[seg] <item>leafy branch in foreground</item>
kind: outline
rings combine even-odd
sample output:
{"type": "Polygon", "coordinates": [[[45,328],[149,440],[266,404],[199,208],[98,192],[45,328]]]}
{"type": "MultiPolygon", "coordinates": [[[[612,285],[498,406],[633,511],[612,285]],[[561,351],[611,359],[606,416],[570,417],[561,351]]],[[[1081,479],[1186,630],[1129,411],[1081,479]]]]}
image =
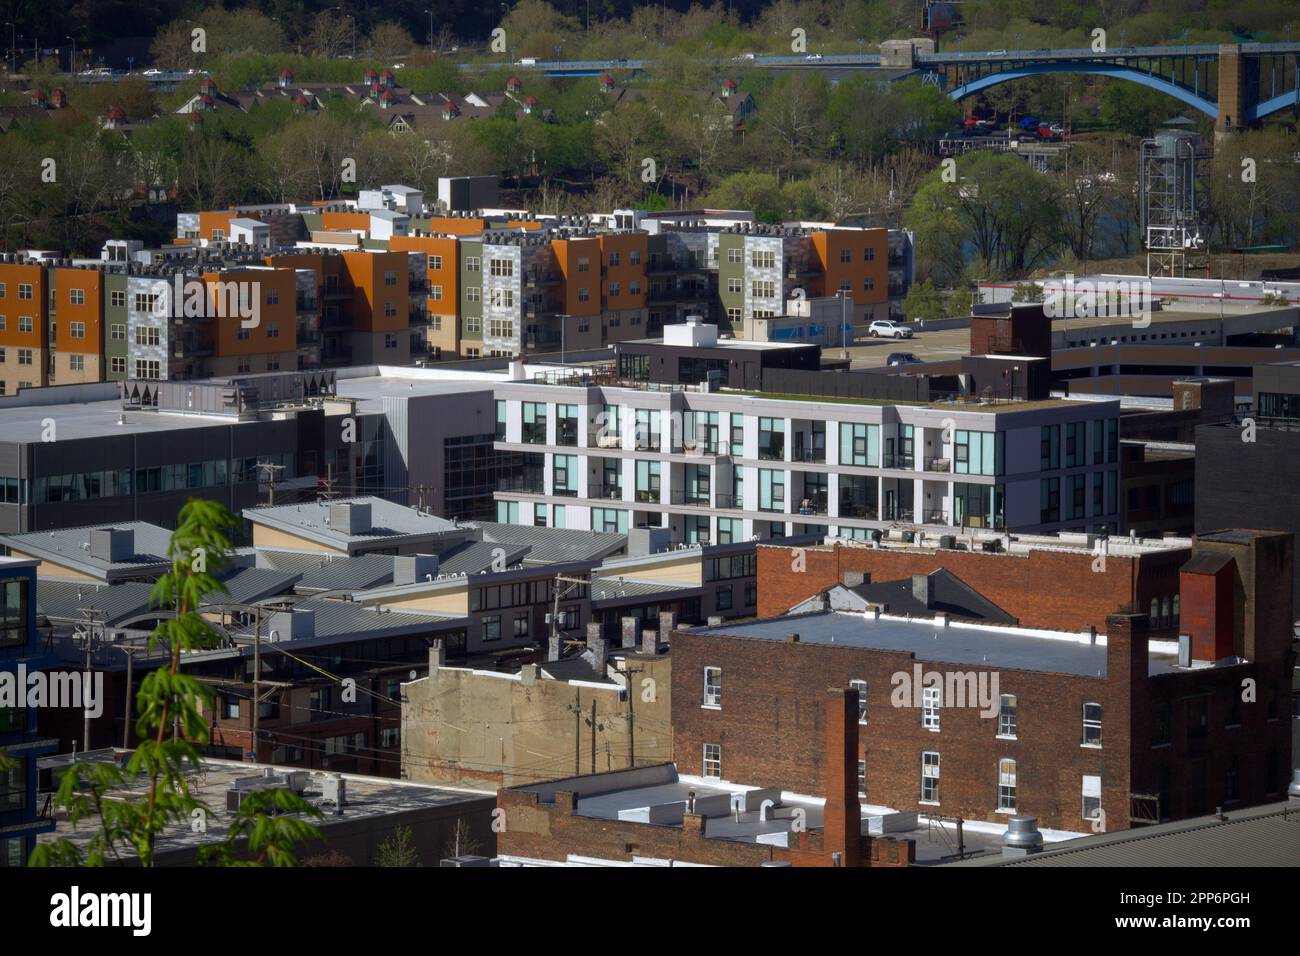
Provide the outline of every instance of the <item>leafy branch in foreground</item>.
{"type": "MultiPolygon", "coordinates": [[[[209,740],[202,707],[213,698],[210,689],[179,669],[183,653],[216,647],[221,636],[199,611],[206,595],[227,590],[217,576],[230,562],[237,519],[220,503],[192,498],[181,510],[167,550],[172,568],[154,584],[150,604],[164,613],[148,642],[151,650],[162,646],[168,653],[168,665],[154,669],[143,679],[137,697],[137,733],[140,740],[124,765],[75,763],[63,776],[55,800],[56,807],[67,812],[74,827],[85,818],[97,819],[97,827],[83,850],[65,838],[37,845],[29,861],[33,866],[120,865],[134,861],[152,867],[158,839],[170,826],[189,826],[195,818],[205,818],[211,812],[191,791],[189,776],[202,770],[198,747],[209,740]]],[[[319,829],[302,818],[319,818],[319,810],[289,790],[281,789],[251,794],[233,817],[223,841],[203,849],[200,860],[221,865],[295,865],[294,845],[319,838],[319,829]],[[241,842],[246,840],[251,859],[241,856],[241,842]]]]}

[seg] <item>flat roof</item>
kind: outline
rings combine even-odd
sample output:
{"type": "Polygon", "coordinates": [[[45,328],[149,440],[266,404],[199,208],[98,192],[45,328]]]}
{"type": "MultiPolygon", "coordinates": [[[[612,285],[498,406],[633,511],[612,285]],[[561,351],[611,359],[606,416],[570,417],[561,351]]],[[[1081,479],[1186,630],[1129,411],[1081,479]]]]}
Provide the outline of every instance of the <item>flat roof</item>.
{"type": "Polygon", "coordinates": [[[952,621],[944,625],[932,620],[900,618],[882,615],[877,620],[857,613],[830,611],[745,622],[731,622],[718,627],[693,629],[689,634],[704,634],[784,643],[793,632],[799,635],[799,643],[910,653],[918,660],[1016,670],[1068,674],[1080,677],[1105,678],[1107,649],[1104,635],[1098,635],[1095,642],[1082,634],[952,621]]]}
{"type": "MultiPolygon", "coordinates": [[[[323,801],[323,778],[331,774],[298,768],[205,758],[201,758],[202,773],[188,775],[192,795],[207,807],[206,832],[195,833],[189,819],[168,825],[158,837],[157,848],[159,853],[196,848],[220,842],[225,836],[233,816],[226,808],[226,793],[238,779],[263,776],[268,770],[275,774],[304,773],[307,784],[302,797],[318,807],[323,801]]],[[[344,773],[339,774],[346,782],[346,800],[343,815],[324,808],[322,818],[312,821],[327,835],[331,825],[431,808],[495,799],[492,794],[463,788],[429,785],[396,779],[344,773]]],[[[39,836],[37,841],[47,843],[64,838],[83,851],[98,831],[98,816],[89,816],[76,826],[61,818],[55,830],[39,836]]],[[[113,795],[128,800],[139,799],[147,788],[147,778],[141,779],[113,795]]],[[[41,769],[66,767],[71,761],[69,755],[57,755],[39,760],[41,769]]],[[[113,751],[94,751],[76,756],[78,760],[106,763],[113,759],[113,751]]]]}
{"type": "Polygon", "coordinates": [[[402,538],[420,538],[462,531],[459,526],[445,519],[379,498],[363,497],[323,500],[286,505],[243,509],[243,516],[256,524],[302,536],[333,547],[346,547],[354,544],[379,543],[402,538]],[[329,524],[331,508],[349,504],[370,506],[370,530],[351,535],[329,524]]]}

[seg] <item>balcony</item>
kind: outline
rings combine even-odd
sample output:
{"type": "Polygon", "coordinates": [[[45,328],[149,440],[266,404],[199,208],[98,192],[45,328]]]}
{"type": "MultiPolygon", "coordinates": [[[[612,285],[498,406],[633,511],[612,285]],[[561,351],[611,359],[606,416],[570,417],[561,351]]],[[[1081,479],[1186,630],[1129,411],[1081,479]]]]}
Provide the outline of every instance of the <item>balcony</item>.
{"type": "Polygon", "coordinates": [[[554,487],[551,495],[561,497],[578,497],[578,490],[575,488],[568,488],[554,487]]]}
{"type": "Polygon", "coordinates": [[[642,503],[660,504],[662,499],[660,489],[637,489],[635,493],[635,502],[642,503]]]}
{"type": "Polygon", "coordinates": [[[758,456],[759,460],[770,461],[785,461],[784,445],[782,444],[774,447],[760,447],[758,451],[758,456]]]}
{"type": "Polygon", "coordinates": [[[522,478],[499,478],[495,490],[500,492],[541,495],[545,494],[544,484],[540,478],[532,479],[522,478]]]}
{"type": "Polygon", "coordinates": [[[887,507],[884,512],[883,520],[901,522],[910,522],[914,521],[914,510],[910,508],[895,506],[893,507],[887,507]]]}
{"type": "Polygon", "coordinates": [[[951,523],[945,511],[941,510],[930,510],[923,513],[923,523],[928,524],[950,525],[951,523]]]}
{"type": "Polygon", "coordinates": [[[858,502],[848,502],[841,500],[839,507],[839,517],[846,518],[872,520],[878,520],[879,510],[877,506],[858,502]]]}
{"type": "Polygon", "coordinates": [[[799,504],[794,512],[800,515],[828,515],[827,496],[823,493],[814,493],[801,499],[799,504]]]}
{"type": "Polygon", "coordinates": [[[556,445],[567,447],[578,447],[578,436],[577,423],[574,421],[561,421],[557,424],[556,445]]]}
{"type": "Polygon", "coordinates": [[[710,507],[710,495],[707,490],[703,491],[690,492],[682,490],[674,490],[671,496],[671,504],[678,505],[700,507],[710,507]]]}
{"type": "Polygon", "coordinates": [[[523,423],[521,431],[521,439],[523,443],[530,444],[545,445],[547,441],[547,430],[545,422],[539,423],[523,423]]]}
{"type": "Polygon", "coordinates": [[[730,452],[730,443],[725,441],[704,441],[691,439],[673,447],[672,453],[687,456],[728,456],[730,452]]]}
{"type": "Polygon", "coordinates": [[[947,473],[951,472],[951,460],[946,458],[927,458],[925,465],[925,470],[932,472],[947,473]]]}
{"type": "Polygon", "coordinates": [[[623,447],[621,435],[596,433],[597,434],[589,434],[587,447],[591,448],[606,449],[619,449],[623,447]]]}
{"type": "Polygon", "coordinates": [[[793,454],[793,460],[797,462],[812,463],[825,463],[826,459],[826,453],[824,448],[805,448],[801,449],[796,449],[793,454]]]}
{"type": "Polygon", "coordinates": [[[915,466],[914,454],[895,454],[887,453],[882,456],[882,467],[889,469],[895,469],[912,470],[915,466]]]}
{"type": "Polygon", "coordinates": [[[739,510],[743,509],[743,495],[727,494],[718,493],[715,497],[715,507],[720,509],[739,510]]]}
{"type": "Polygon", "coordinates": [[[589,488],[588,497],[596,499],[617,500],[623,500],[623,490],[620,484],[599,484],[589,488]]]}

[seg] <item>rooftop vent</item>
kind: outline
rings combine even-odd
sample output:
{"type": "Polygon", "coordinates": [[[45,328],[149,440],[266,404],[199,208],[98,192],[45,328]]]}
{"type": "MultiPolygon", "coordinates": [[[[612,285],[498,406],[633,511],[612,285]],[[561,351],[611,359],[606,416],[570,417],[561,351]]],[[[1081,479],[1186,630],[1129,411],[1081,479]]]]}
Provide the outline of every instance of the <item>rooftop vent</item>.
{"type": "Polygon", "coordinates": [[[370,503],[354,502],[343,502],[329,505],[328,525],[333,529],[347,535],[355,535],[368,533],[372,529],[371,508],[370,503]]]}
{"type": "Polygon", "coordinates": [[[1040,852],[1043,848],[1043,837],[1037,826],[1037,817],[1018,815],[1010,818],[1008,827],[1003,838],[1003,856],[1022,856],[1040,852]]]}
{"type": "Polygon", "coordinates": [[[134,533],[130,528],[102,528],[90,530],[89,552],[91,557],[104,562],[115,563],[129,560],[135,554],[134,533]]]}

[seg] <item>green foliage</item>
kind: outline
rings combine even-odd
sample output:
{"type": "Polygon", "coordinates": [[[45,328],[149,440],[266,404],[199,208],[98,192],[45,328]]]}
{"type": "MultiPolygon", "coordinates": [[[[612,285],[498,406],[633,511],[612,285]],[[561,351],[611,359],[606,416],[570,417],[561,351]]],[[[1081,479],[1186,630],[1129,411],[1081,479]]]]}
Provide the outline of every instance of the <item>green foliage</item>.
{"type": "MultiPolygon", "coordinates": [[[[153,866],[156,842],[170,827],[187,826],[211,812],[192,794],[188,777],[202,768],[197,746],[208,742],[207,726],[202,709],[213,698],[209,687],[179,670],[182,654],[216,646],[218,633],[198,612],[205,595],[226,591],[218,576],[229,565],[239,521],[223,506],[213,501],[192,498],[181,510],[167,550],[171,569],[156,581],[151,593],[151,606],[173,613],[159,621],[149,645],[170,651],[169,665],[147,673],[136,697],[138,743],[123,765],[76,763],[63,774],[54,803],[67,812],[74,827],[85,818],[98,817],[98,825],[83,851],[65,838],[38,844],[29,862],[35,866],[124,864],[133,858],[143,866],[153,866]],[[130,800],[121,797],[126,790],[135,794],[130,800]]],[[[317,828],[302,818],[319,817],[317,809],[290,791],[282,789],[249,795],[231,820],[223,841],[204,849],[204,861],[224,865],[294,865],[293,846],[320,837],[317,828]]]]}
{"type": "Polygon", "coordinates": [[[379,844],[376,851],[375,865],[382,867],[420,867],[419,855],[414,845],[413,832],[409,826],[399,826],[390,837],[379,844]]]}

